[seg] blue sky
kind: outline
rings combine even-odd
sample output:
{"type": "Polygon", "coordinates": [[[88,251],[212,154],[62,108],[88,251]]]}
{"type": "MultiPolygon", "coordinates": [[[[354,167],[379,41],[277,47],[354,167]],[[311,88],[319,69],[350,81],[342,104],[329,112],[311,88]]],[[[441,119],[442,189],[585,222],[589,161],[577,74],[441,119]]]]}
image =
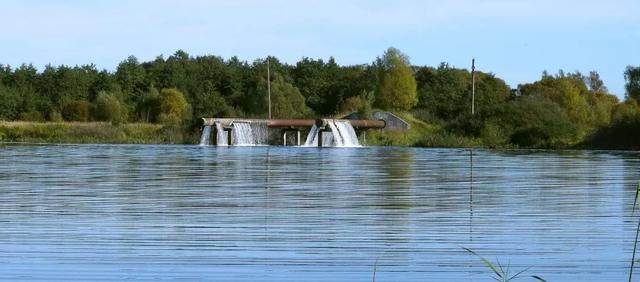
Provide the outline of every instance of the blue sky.
{"type": "Polygon", "coordinates": [[[171,1],[157,0],[117,1],[26,0],[22,1],[3,1],[0,12],[4,27],[0,31],[0,63],[16,66],[22,63],[32,63],[40,68],[49,63],[71,65],[93,63],[99,67],[112,70],[129,55],[134,55],[143,61],[152,59],[161,54],[168,56],[180,48],[192,55],[214,54],[226,57],[235,56],[249,61],[272,54],[287,63],[294,63],[304,56],[325,59],[332,55],[342,65],[368,63],[390,46],[398,48],[409,56],[413,64],[435,66],[441,62],[449,62],[452,66],[468,68],[472,57],[476,57],[478,69],[496,74],[513,87],[539,79],[543,69],[554,73],[558,70],[587,72],[597,70],[612,93],[624,97],[624,68],[628,65],[640,66],[640,0],[460,0],[438,1],[431,0],[359,1],[338,0],[310,1],[280,0],[268,1],[246,0],[209,1],[193,0],[171,1]]]}

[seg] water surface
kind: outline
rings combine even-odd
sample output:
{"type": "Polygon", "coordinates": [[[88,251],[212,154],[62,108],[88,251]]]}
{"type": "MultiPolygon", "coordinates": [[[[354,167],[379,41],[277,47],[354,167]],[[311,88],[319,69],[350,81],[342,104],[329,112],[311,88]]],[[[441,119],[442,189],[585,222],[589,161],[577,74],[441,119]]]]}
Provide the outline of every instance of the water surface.
{"type": "Polygon", "coordinates": [[[375,263],[377,281],[493,281],[479,259],[461,249],[466,247],[510,267],[513,273],[530,266],[528,273],[544,276],[549,281],[618,281],[626,279],[639,213],[631,217],[635,186],[640,178],[640,153],[620,152],[474,151],[453,149],[371,148],[326,148],[155,146],[117,145],[0,146],[0,281],[119,281],[123,280],[294,281],[371,281],[375,263]]]}

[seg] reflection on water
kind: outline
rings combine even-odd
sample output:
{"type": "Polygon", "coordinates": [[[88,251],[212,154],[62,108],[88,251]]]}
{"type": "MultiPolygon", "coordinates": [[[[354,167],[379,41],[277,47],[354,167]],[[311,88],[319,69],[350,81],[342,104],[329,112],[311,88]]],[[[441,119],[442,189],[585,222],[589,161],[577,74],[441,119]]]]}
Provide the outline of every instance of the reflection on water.
{"type": "Polygon", "coordinates": [[[392,148],[333,149],[260,147],[230,148],[187,146],[107,146],[84,145],[78,146],[0,146],[0,280],[13,281],[44,280],[86,281],[107,280],[320,281],[370,281],[374,262],[378,259],[376,281],[491,281],[486,268],[460,247],[468,247],[489,258],[497,258],[515,270],[532,266],[530,273],[544,276],[550,281],[609,281],[626,279],[637,219],[630,217],[635,185],[640,178],[640,154],[626,152],[483,151],[392,148]]]}

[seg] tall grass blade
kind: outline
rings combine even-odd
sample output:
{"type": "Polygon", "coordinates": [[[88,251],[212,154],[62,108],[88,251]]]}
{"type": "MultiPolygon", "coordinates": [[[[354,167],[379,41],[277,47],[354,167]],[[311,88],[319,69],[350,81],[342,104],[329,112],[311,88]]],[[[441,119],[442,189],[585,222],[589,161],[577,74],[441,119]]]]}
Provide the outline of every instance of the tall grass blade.
{"type": "Polygon", "coordinates": [[[535,275],[531,276],[531,277],[539,281],[543,282],[547,282],[546,280],[539,276],[535,275]]]}
{"type": "Polygon", "coordinates": [[[376,276],[377,266],[379,258],[380,257],[376,258],[375,263],[374,261],[373,269],[372,282],[375,282],[376,280],[376,276]]]}
{"type": "Polygon", "coordinates": [[[520,276],[523,273],[529,270],[532,267],[528,267],[523,270],[510,277],[507,281],[513,280],[520,276]]]}
{"type": "Polygon", "coordinates": [[[639,182],[637,187],[636,190],[632,212],[632,216],[633,216],[638,202],[638,198],[640,195],[640,182],[639,182]]]}
{"type": "MultiPolygon", "coordinates": [[[[495,273],[498,277],[503,279],[503,275],[495,265],[485,258],[481,256],[472,250],[465,247],[462,247],[463,249],[472,254],[480,258],[481,261],[495,273]]],[[[500,281],[501,280],[496,279],[496,280],[500,281]]]]}
{"type": "MultiPolygon", "coordinates": [[[[640,232],[640,220],[639,218],[638,223],[636,230],[636,234],[634,242],[634,246],[632,256],[630,268],[628,281],[631,282],[632,278],[635,260],[635,257],[637,248],[638,236],[640,232]]],[[[636,196],[634,200],[634,204],[632,212],[632,216],[634,213],[640,192],[640,183],[639,181],[636,191],[636,196]]]]}
{"type": "Polygon", "coordinates": [[[636,250],[637,250],[638,236],[640,232],[640,220],[638,220],[638,224],[636,230],[636,234],[634,242],[634,246],[632,255],[631,264],[629,272],[629,277],[628,281],[631,282],[632,278],[635,260],[636,250]]]}

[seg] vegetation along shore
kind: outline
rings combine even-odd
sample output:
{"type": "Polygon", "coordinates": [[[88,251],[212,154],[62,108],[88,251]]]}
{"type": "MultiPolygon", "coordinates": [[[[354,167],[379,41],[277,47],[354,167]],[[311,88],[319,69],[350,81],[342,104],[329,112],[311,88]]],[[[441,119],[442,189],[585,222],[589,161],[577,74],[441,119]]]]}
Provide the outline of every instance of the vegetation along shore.
{"type": "Polygon", "coordinates": [[[588,73],[558,71],[555,75],[543,71],[540,80],[511,87],[491,73],[476,71],[475,114],[471,115],[471,72],[442,63],[438,66],[413,66],[406,55],[394,48],[390,48],[370,64],[341,66],[332,57],[328,60],[303,58],[294,65],[285,64],[273,57],[247,62],[234,57],[227,59],[216,56],[191,56],[181,50],[166,58],[160,56],[149,62],[139,62],[134,56],[122,61],[114,72],[99,70],[93,65],[74,66],[46,66],[41,72],[31,65],[24,64],[18,67],[0,66],[0,142],[101,143],[196,143],[199,117],[228,117],[263,118],[267,116],[267,60],[271,69],[272,116],[279,118],[302,118],[339,117],[354,111],[365,117],[374,109],[389,110],[403,117],[412,125],[412,129],[404,133],[369,131],[366,144],[437,147],[554,148],[640,149],[640,67],[628,66],[625,73],[626,85],[625,99],[621,101],[607,89],[595,70],[588,73]]]}

